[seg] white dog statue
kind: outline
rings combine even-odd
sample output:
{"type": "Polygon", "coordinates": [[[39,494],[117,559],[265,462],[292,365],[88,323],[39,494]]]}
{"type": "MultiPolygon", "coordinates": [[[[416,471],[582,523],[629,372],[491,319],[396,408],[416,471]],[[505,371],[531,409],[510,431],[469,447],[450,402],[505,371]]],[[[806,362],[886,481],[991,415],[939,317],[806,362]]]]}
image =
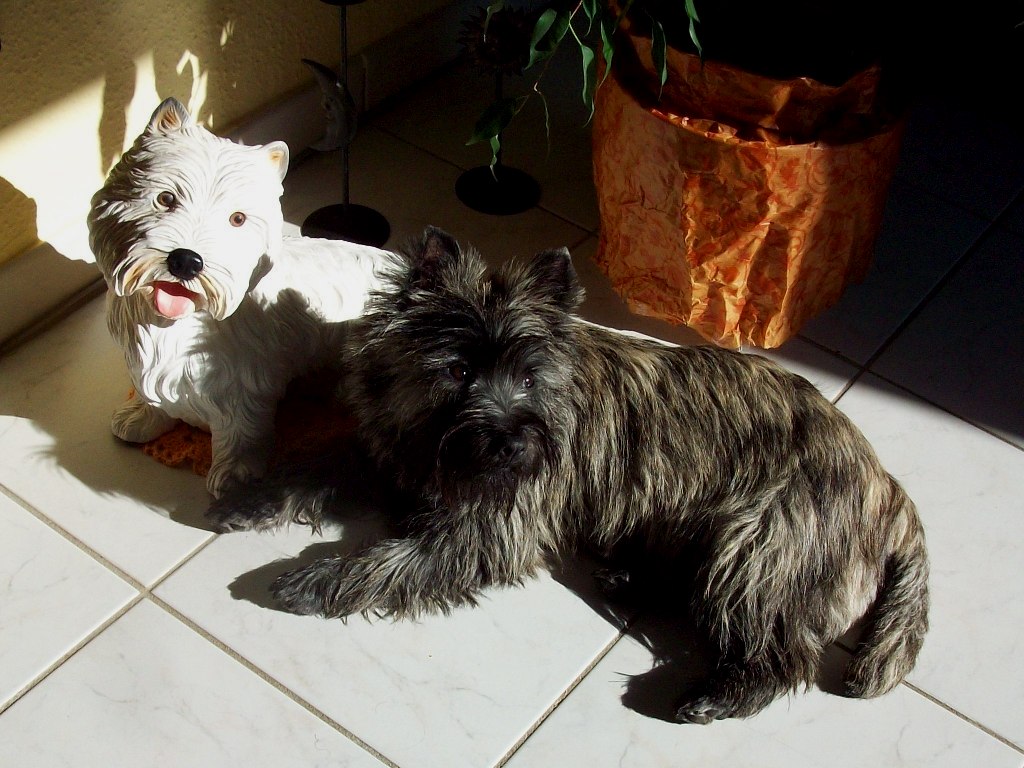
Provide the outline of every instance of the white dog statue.
{"type": "Polygon", "coordinates": [[[135,393],[112,416],[112,430],[117,437],[128,442],[146,442],[170,430],[179,420],[210,430],[213,455],[206,486],[215,497],[227,488],[263,474],[272,448],[277,405],[291,380],[332,362],[340,347],[345,322],[361,315],[368,292],[378,286],[378,274],[392,259],[386,251],[342,241],[284,236],[280,198],[289,155],[285,142],[249,147],[216,136],[197,124],[182,104],[168,98],[155,111],[148,126],[109,174],[103,187],[94,195],[88,220],[91,247],[108,286],[108,328],[124,352],[135,393]]]}

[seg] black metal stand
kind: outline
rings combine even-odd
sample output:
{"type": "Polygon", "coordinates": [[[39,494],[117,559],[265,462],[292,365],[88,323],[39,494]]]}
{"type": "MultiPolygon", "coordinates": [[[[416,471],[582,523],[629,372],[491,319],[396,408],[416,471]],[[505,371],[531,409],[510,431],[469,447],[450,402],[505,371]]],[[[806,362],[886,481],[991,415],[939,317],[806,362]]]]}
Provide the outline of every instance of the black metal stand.
{"type": "MultiPolygon", "coordinates": [[[[351,242],[378,247],[382,246],[390,236],[390,226],[386,218],[374,209],[350,202],[349,179],[350,173],[349,144],[347,140],[340,148],[342,164],[342,203],[324,206],[310,214],[303,222],[301,232],[303,236],[346,240],[351,242]]],[[[341,59],[339,81],[347,89],[348,77],[347,69],[348,58],[347,6],[357,4],[365,0],[322,0],[327,4],[339,6],[341,59]]]]}
{"type": "MultiPolygon", "coordinates": [[[[483,166],[464,171],[456,181],[455,192],[460,201],[471,209],[494,215],[510,215],[520,213],[536,205],[541,197],[541,187],[534,178],[524,171],[504,165],[502,161],[502,152],[499,148],[494,166],[483,166]]],[[[495,84],[496,101],[500,101],[503,96],[502,74],[498,71],[495,84]]]]}

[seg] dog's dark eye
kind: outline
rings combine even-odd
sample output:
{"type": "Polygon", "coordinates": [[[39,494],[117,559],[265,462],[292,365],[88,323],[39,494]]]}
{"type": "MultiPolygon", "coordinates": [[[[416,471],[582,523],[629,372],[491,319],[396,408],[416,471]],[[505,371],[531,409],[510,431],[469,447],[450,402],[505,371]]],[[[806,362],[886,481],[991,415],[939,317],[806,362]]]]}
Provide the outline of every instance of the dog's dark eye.
{"type": "Polygon", "coordinates": [[[230,215],[229,220],[233,227],[241,227],[246,221],[246,216],[244,213],[236,211],[230,215]]]}
{"type": "Polygon", "coordinates": [[[175,195],[167,190],[157,195],[156,201],[159,206],[168,210],[174,208],[177,202],[175,195]]]}
{"type": "Polygon", "coordinates": [[[449,374],[456,382],[461,383],[467,379],[469,375],[469,369],[464,365],[456,363],[449,366],[448,371],[449,374]]]}
{"type": "Polygon", "coordinates": [[[525,389],[531,389],[535,384],[535,380],[533,374],[526,374],[523,379],[522,384],[525,389]]]}

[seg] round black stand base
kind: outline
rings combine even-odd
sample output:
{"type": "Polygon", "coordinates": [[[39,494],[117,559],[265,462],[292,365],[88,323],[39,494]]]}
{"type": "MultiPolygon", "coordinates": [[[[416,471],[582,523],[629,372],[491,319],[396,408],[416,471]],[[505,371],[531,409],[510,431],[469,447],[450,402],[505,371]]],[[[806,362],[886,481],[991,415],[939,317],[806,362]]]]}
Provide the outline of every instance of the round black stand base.
{"type": "Polygon", "coordinates": [[[375,210],[363,205],[351,204],[334,204],[319,209],[310,214],[302,224],[301,230],[302,236],[342,240],[364,245],[382,247],[390,235],[390,225],[384,216],[375,210]]]}
{"type": "Polygon", "coordinates": [[[455,189],[457,197],[468,207],[480,212],[497,215],[510,215],[525,211],[538,203],[541,195],[540,186],[536,180],[524,171],[497,164],[492,175],[491,168],[484,166],[471,169],[462,173],[456,181],[455,189]]]}

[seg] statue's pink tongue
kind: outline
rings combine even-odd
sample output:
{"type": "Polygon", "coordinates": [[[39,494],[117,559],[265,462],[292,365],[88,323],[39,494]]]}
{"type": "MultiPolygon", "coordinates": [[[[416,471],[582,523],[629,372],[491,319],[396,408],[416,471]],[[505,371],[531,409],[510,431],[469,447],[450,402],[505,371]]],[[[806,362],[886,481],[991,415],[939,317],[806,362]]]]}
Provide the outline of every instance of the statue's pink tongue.
{"type": "Polygon", "coordinates": [[[157,312],[168,319],[177,319],[191,314],[195,309],[196,304],[195,299],[196,295],[177,282],[157,281],[152,284],[154,306],[157,312]]]}

